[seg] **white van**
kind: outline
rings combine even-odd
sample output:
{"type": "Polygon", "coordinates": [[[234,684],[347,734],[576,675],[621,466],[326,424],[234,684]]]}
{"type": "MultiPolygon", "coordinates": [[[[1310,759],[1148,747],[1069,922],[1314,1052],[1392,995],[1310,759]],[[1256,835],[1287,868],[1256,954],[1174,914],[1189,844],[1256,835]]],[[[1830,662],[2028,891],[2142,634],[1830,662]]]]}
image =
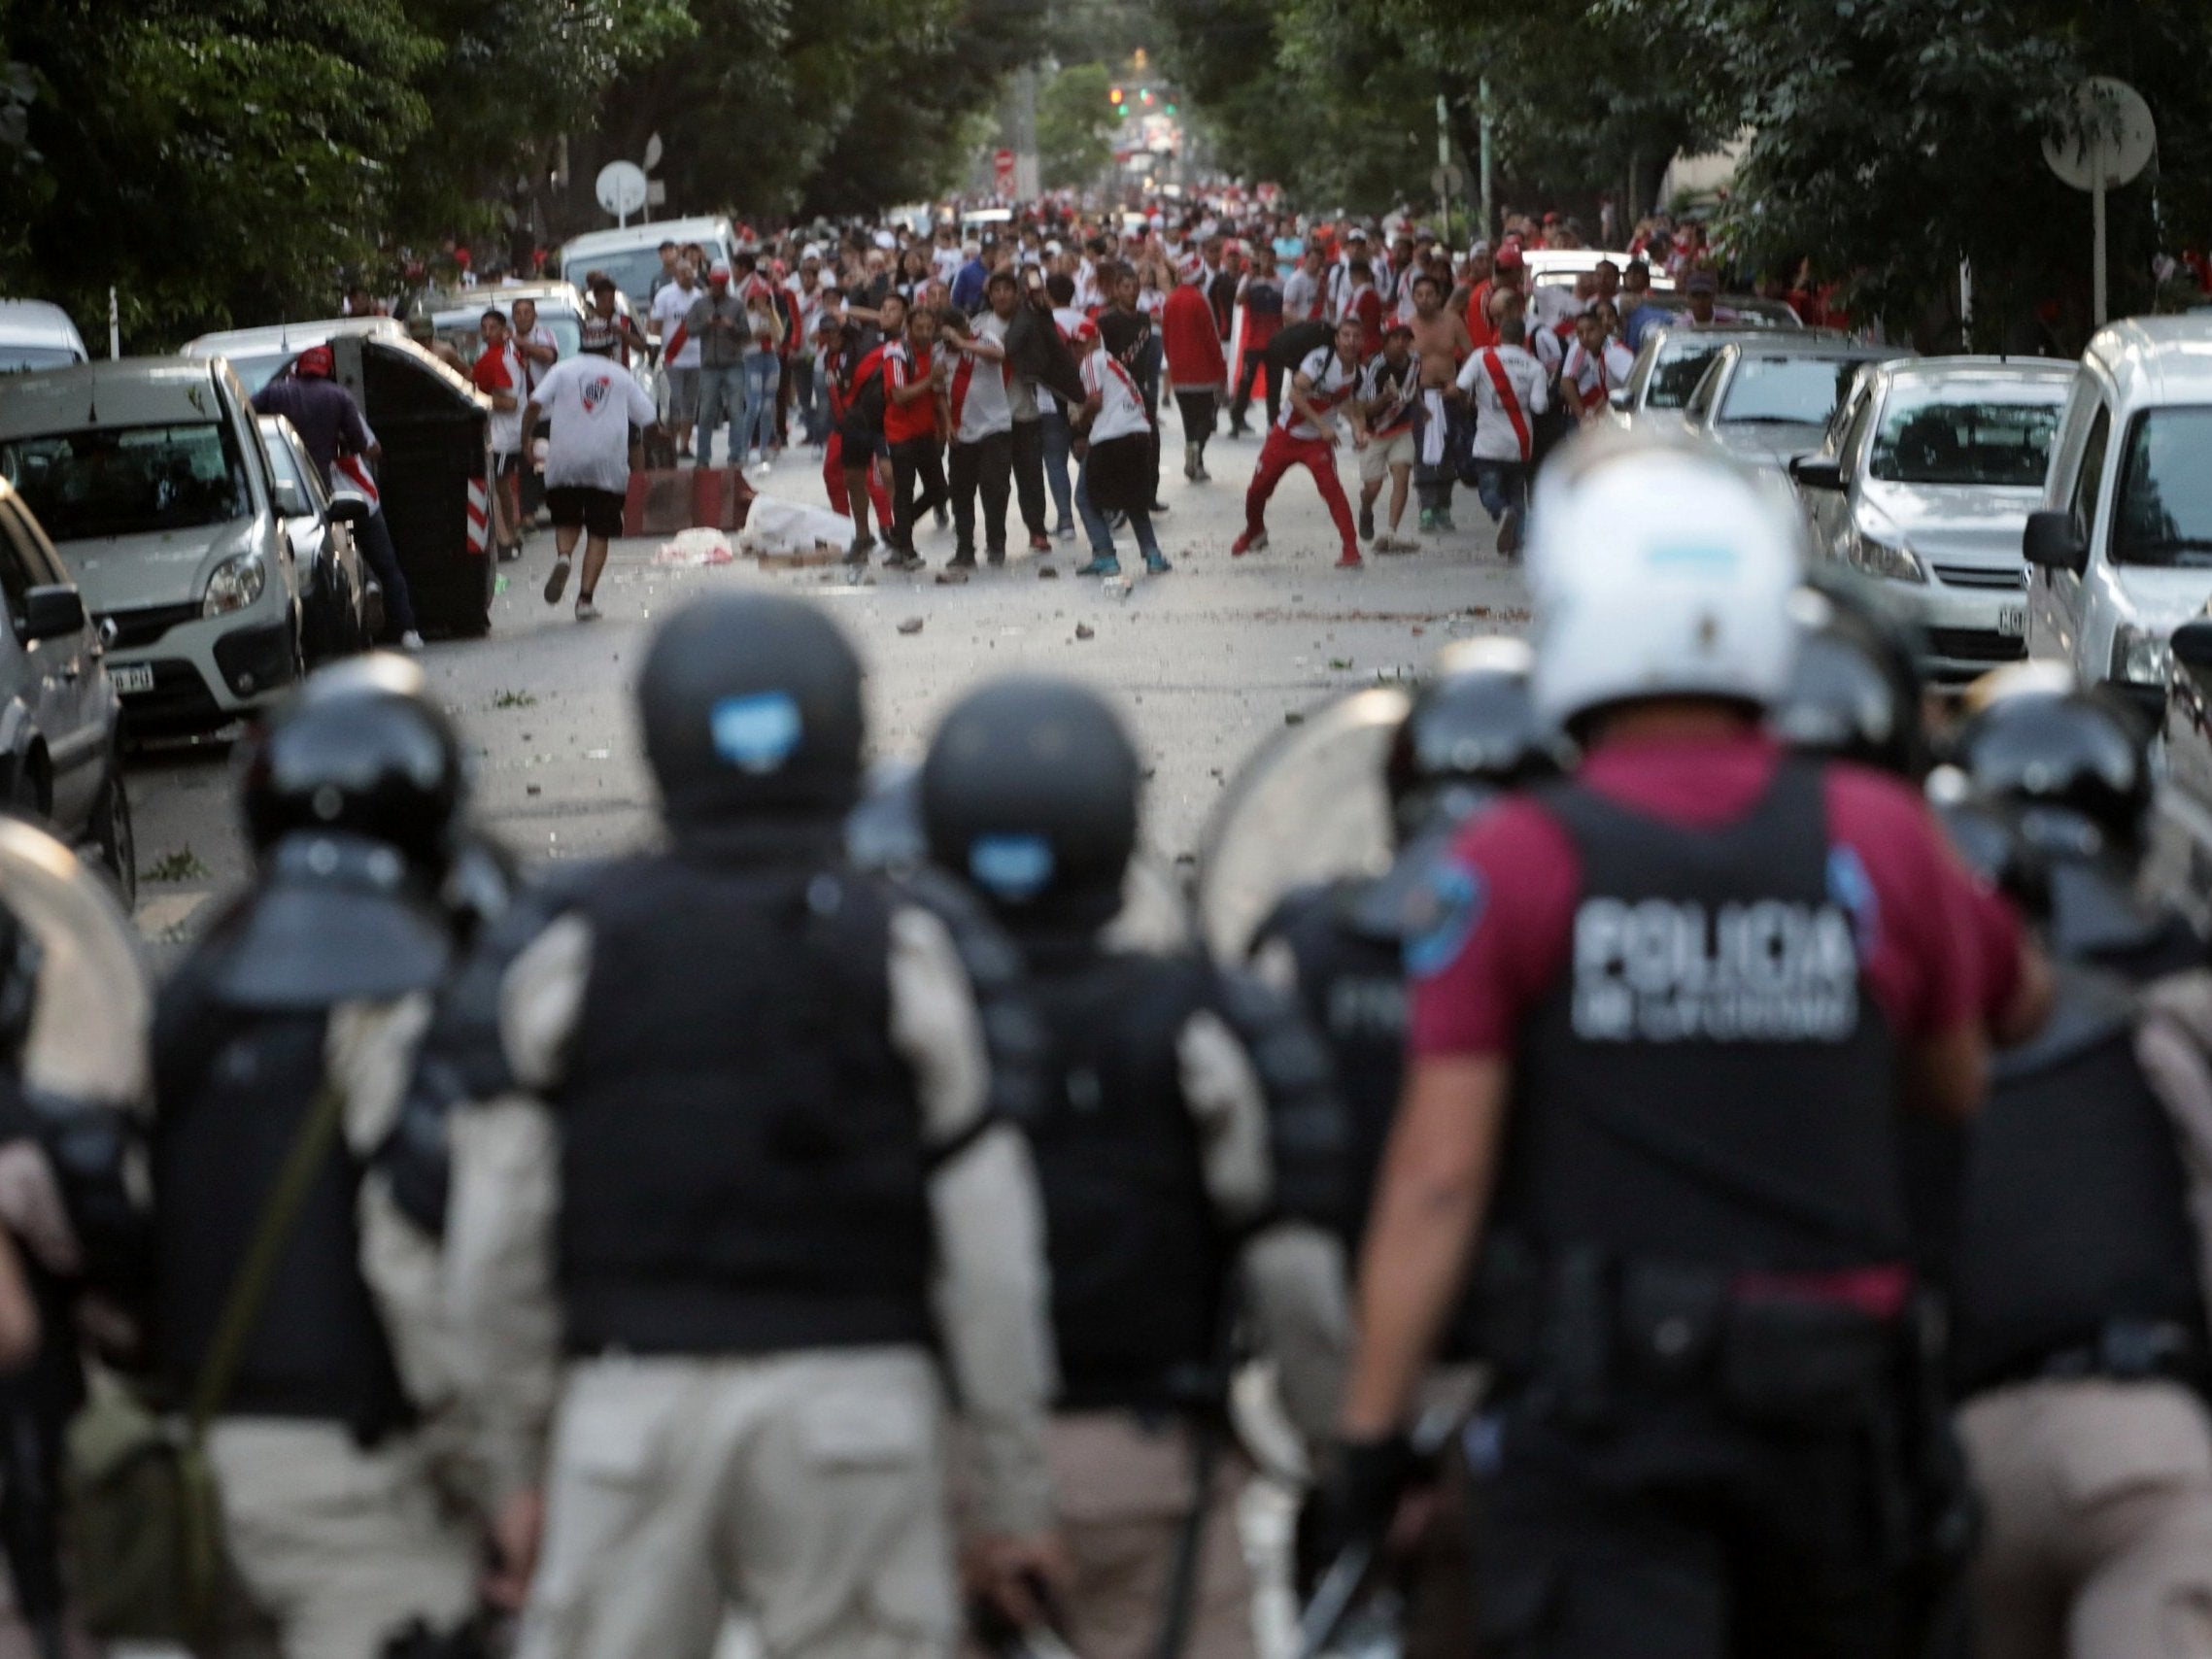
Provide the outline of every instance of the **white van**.
{"type": "Polygon", "coordinates": [[[29,299],[0,299],[0,373],[11,373],[63,366],[87,361],[88,354],[80,333],[66,312],[51,302],[29,299]]]}
{"type": "Polygon", "coordinates": [[[564,244],[560,253],[560,277],[581,289],[589,273],[603,270],[643,314],[662,269],[658,249],[662,242],[698,243],[704,249],[710,263],[732,260],[739,247],[734,227],[727,217],[709,216],[640,222],[622,228],[587,233],[564,244]]]}
{"type": "Polygon", "coordinates": [[[2135,318],[2099,330],[2081,359],[2054,444],[2042,509],[2029,517],[2022,540],[2028,572],[2029,656],[2065,660],[2085,683],[2110,681],[2156,715],[2163,709],[2171,632],[2212,597],[2212,316],[2135,318]]]}

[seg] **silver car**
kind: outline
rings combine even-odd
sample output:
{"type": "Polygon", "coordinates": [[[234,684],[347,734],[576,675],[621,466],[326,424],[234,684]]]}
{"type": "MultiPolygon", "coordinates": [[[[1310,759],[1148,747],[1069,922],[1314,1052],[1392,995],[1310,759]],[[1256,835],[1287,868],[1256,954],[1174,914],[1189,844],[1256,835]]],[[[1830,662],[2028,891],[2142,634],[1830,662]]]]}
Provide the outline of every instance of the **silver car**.
{"type": "Polygon", "coordinates": [[[1684,409],[1684,422],[1692,433],[1709,440],[1740,459],[1780,470],[1794,457],[1819,449],[1836,408],[1864,363],[1903,355],[1899,351],[1826,337],[1775,333],[1758,342],[1734,342],[1720,349],[1684,409]]]}
{"type": "Polygon", "coordinates": [[[1889,362],[1872,371],[1833,450],[1799,458],[1790,468],[1808,506],[1818,552],[1880,581],[1919,615],[1929,642],[1928,672],[1956,682],[2025,655],[2025,568],[2020,552],[2024,525],[2040,500],[2052,441],[2073,374],[2071,362],[1951,356],[1889,362]]]}
{"type": "Polygon", "coordinates": [[[352,535],[352,526],[367,517],[367,504],[353,495],[332,496],[291,423],[285,416],[261,415],[256,421],[272,471],[274,500],[289,539],[299,582],[303,653],[310,669],[331,659],[367,650],[383,629],[383,591],[364,565],[352,535]]]}
{"type": "MultiPolygon", "coordinates": [[[[1611,395],[1613,424],[1631,430],[1653,423],[1677,423],[1718,354],[1731,343],[1769,344],[1776,338],[1774,329],[1684,324],[1650,328],[1644,334],[1628,376],[1611,395]]],[[[1827,330],[1805,330],[1789,335],[1792,343],[1809,340],[1843,341],[1844,336],[1827,330]]]]}

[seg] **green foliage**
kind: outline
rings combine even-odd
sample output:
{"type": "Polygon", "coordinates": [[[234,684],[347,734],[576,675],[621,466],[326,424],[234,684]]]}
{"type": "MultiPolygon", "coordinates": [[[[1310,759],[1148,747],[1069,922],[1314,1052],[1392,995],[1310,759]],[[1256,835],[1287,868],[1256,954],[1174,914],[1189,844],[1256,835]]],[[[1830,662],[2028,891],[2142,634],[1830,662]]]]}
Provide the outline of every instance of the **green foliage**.
{"type": "Polygon", "coordinates": [[[1085,63],[1062,69],[1038,92],[1036,128],[1041,180],[1046,188],[1081,187],[1092,183],[1106,169],[1112,158],[1112,128],[1116,120],[1109,102],[1113,73],[1102,63],[1085,63]]]}

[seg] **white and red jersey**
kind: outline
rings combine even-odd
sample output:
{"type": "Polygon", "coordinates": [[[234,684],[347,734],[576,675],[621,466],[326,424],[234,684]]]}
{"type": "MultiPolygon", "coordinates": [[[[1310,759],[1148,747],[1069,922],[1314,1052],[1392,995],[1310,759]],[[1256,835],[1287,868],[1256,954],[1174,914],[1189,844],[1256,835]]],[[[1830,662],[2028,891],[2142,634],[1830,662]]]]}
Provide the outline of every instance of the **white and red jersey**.
{"type": "Polygon", "coordinates": [[[1412,428],[1418,401],[1420,362],[1417,356],[1409,353],[1403,362],[1393,366],[1381,353],[1370,358],[1359,373],[1358,398],[1366,408],[1366,421],[1371,436],[1384,440],[1412,428]]]}
{"type": "MultiPolygon", "coordinates": [[[[1359,368],[1344,366],[1333,345],[1314,350],[1301,364],[1297,373],[1310,382],[1310,403],[1316,409],[1328,413],[1358,392],[1359,368]]],[[[1277,424],[1290,438],[1306,441],[1319,441],[1334,427],[1333,415],[1326,428],[1303,417],[1294,400],[1285,398],[1277,424]]]]}
{"type": "Polygon", "coordinates": [[[1101,341],[1082,358],[1079,367],[1086,393],[1101,396],[1101,407],[1087,433],[1092,443],[1102,443],[1149,431],[1151,425],[1140,391],[1127,368],[1113,357],[1101,341]]]}
{"type": "Polygon", "coordinates": [[[1530,329],[1526,343],[1527,351],[1537,359],[1548,379],[1555,382],[1559,376],[1565,356],[1566,343],[1560,334],[1551,327],[1530,329]]]}
{"type": "Polygon", "coordinates": [[[1548,377],[1541,363],[1526,349],[1512,345],[1499,345],[1475,352],[1462,367],[1457,384],[1470,397],[1478,420],[1471,454],[1480,460],[1527,462],[1533,457],[1533,420],[1548,407],[1548,377]]]}
{"type": "Polygon", "coordinates": [[[1601,400],[1624,383],[1633,367],[1633,356],[1619,341],[1609,338],[1596,353],[1588,352],[1578,338],[1567,351],[1561,370],[1562,382],[1573,385],[1585,402],[1594,396],[1601,400]]]}
{"type": "MultiPolygon", "coordinates": [[[[1011,430],[1014,418],[1009,393],[1012,365],[1004,359],[993,361],[966,352],[958,356],[949,390],[955,443],[973,444],[989,436],[1011,430]]],[[[975,325],[976,336],[1003,344],[1006,326],[996,315],[987,313],[975,325]]]]}

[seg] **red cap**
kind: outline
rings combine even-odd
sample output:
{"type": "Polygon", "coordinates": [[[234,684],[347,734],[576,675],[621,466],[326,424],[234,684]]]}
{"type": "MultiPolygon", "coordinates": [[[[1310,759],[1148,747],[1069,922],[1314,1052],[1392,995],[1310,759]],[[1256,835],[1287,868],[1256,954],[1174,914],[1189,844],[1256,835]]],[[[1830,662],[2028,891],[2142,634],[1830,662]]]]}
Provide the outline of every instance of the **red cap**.
{"type": "Polygon", "coordinates": [[[1493,259],[1494,270],[1520,270],[1524,268],[1524,260],[1521,249],[1517,243],[1509,241],[1499,248],[1493,259]]]}
{"type": "Polygon", "coordinates": [[[334,356],[328,345],[317,345],[304,350],[294,362],[294,373],[301,376],[330,378],[334,373],[334,356]]]}

